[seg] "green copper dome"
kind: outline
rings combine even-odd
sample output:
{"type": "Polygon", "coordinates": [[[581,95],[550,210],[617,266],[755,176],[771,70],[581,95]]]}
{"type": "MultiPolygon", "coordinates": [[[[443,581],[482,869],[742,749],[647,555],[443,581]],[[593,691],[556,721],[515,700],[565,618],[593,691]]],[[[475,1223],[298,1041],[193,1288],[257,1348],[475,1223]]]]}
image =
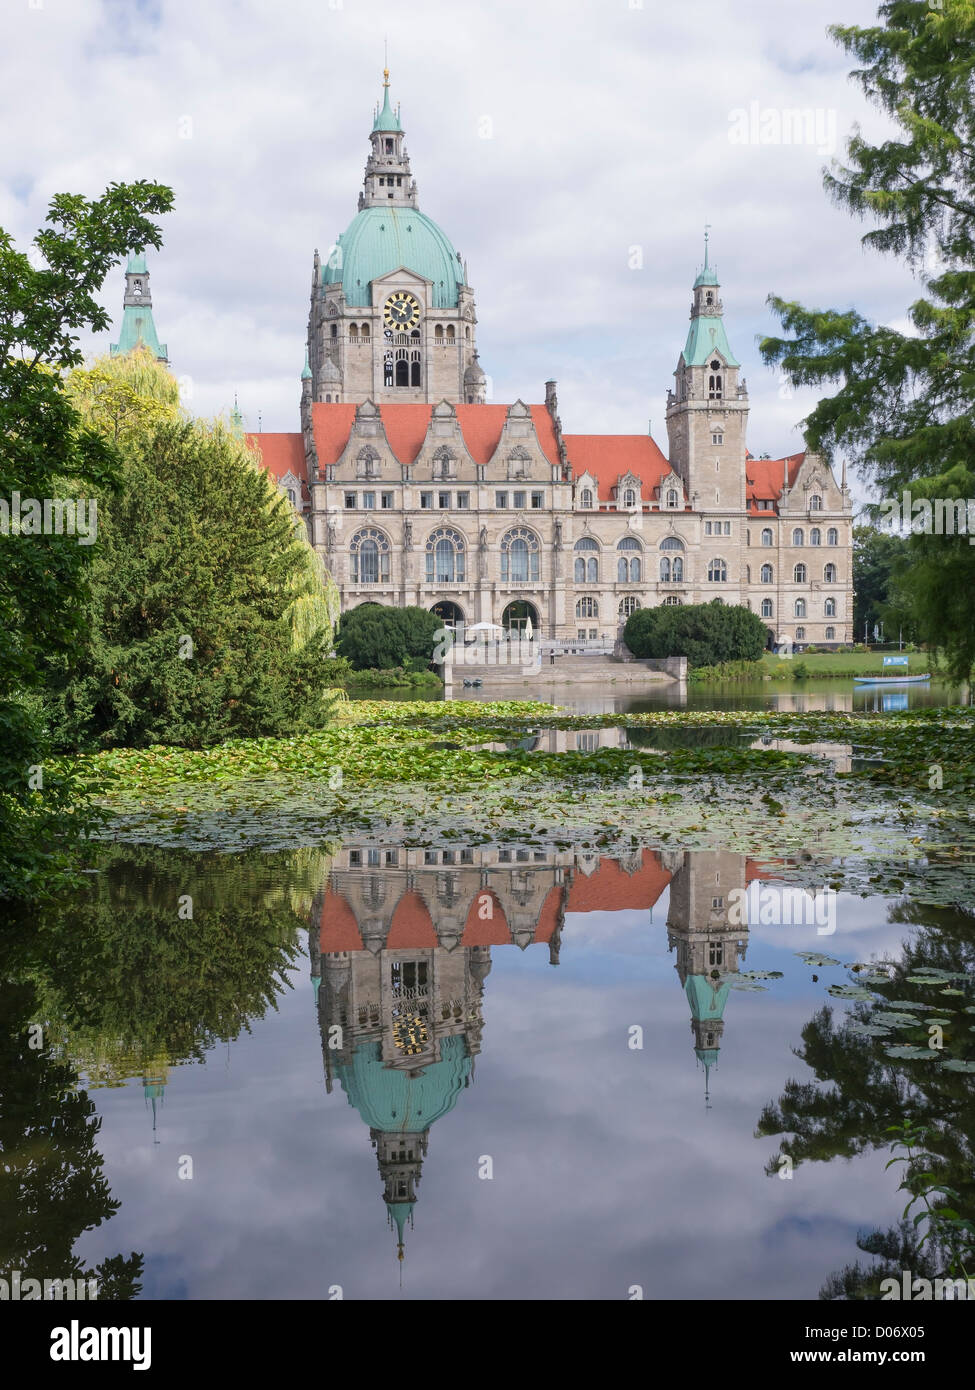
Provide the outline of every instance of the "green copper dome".
{"type": "Polygon", "coordinates": [[[376,1041],[357,1047],[351,1062],[337,1068],[340,1081],[349,1101],[370,1127],[387,1133],[425,1131],[433,1122],[452,1109],[460,1092],[468,1081],[471,1065],[463,1036],[454,1035],[443,1039],[441,1046],[441,1061],[425,1066],[420,1075],[413,1077],[400,1068],[387,1066],[382,1061],[380,1044],[376,1041]]]}
{"type": "Polygon", "coordinates": [[[370,284],[375,278],[404,267],[433,282],[433,308],[457,308],[458,290],[464,283],[463,267],[449,239],[434,221],[414,208],[367,207],[359,212],[337,244],[340,254],[333,252],[322,268],[322,284],[342,284],[347,304],[351,306],[367,306],[372,303],[370,284]]]}

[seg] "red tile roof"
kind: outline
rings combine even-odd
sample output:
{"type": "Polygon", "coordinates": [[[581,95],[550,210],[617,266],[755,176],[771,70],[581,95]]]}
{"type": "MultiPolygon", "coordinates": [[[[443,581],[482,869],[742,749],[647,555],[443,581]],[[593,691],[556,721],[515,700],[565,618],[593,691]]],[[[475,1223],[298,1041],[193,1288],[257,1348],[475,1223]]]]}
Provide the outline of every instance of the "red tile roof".
{"type": "Polygon", "coordinates": [[[260,455],[262,465],[280,481],[290,472],[307,485],[308,479],[306,461],[301,433],[267,433],[247,434],[245,440],[249,447],[260,455]]]}
{"type": "MultiPolygon", "coordinates": [[[[426,439],[434,407],[429,404],[381,404],[380,416],[391,450],[399,462],[409,465],[415,461],[426,439]]],[[[498,446],[510,407],[502,404],[478,405],[455,405],[456,416],[466,445],[475,463],[488,463],[498,446]]],[[[313,426],[319,461],[323,465],[337,462],[348,443],[354,425],[356,408],[355,404],[315,403],[312,408],[313,426]]],[[[541,449],[552,463],[558,463],[559,457],[553,423],[546,406],[534,405],[529,407],[541,449]]],[[[300,435],[280,437],[300,440],[300,435]]]]}
{"type": "Polygon", "coordinates": [[[597,479],[599,499],[607,502],[615,500],[613,492],[621,476],[631,472],[643,481],[643,501],[651,500],[654,490],[671,471],[670,465],[650,435],[563,435],[568,457],[576,479],[584,472],[588,472],[597,479]]]}
{"type": "Polygon", "coordinates": [[[770,507],[758,507],[760,502],[776,502],[781,496],[785,471],[788,467],[788,484],[790,488],[794,485],[806,453],[800,452],[783,459],[756,459],[749,455],[746,459],[746,499],[751,512],[770,511],[770,507]]]}

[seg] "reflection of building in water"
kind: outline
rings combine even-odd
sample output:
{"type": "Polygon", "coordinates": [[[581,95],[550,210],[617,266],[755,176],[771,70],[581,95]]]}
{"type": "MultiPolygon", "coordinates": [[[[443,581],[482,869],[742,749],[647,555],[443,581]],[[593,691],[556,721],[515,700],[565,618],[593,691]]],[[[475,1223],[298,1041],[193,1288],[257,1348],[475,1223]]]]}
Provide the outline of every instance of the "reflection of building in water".
{"type": "Polygon", "coordinates": [[[547,946],[552,965],[558,965],[565,914],[651,909],[670,884],[669,945],[678,947],[678,970],[690,1000],[698,1056],[709,1069],[717,1055],[728,985],[719,983],[743,958],[747,928],[729,926],[726,906],[731,888],[759,875],[741,854],[639,850],[614,860],[596,854],[518,847],[409,849],[347,844],[337,855],[313,906],[310,954],[322,1039],[326,1086],[330,1093],[336,1080],[368,1126],[384,1187],[384,1198],[402,1259],[405,1229],[412,1221],[431,1125],[450,1111],[472,1079],[483,1032],[482,995],[494,945],[547,946]]]}
{"type": "Polygon", "coordinates": [[[737,972],[746,955],[748,932],[745,916],[744,894],[748,883],[762,876],[757,865],[732,851],[687,851],[671,883],[668,918],[668,949],[677,951],[676,969],[690,1005],[695,1054],[705,1073],[705,1094],[708,1099],[711,1067],[716,1066],[724,1028],[724,1011],[730,989],[727,977],[737,972]]]}

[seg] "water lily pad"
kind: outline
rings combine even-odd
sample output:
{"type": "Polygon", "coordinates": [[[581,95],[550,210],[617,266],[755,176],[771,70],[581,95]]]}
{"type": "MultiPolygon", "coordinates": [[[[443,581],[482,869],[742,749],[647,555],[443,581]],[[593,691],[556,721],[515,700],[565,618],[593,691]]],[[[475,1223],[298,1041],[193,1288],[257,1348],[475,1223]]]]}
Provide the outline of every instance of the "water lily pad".
{"type": "Polygon", "coordinates": [[[768,971],[756,970],[729,974],[723,978],[730,983],[737,983],[743,981],[751,981],[775,979],[783,978],[783,972],[779,971],[768,971]]]}
{"type": "Polygon", "coordinates": [[[949,1059],[942,1062],[942,1067],[947,1070],[966,1073],[975,1073],[975,1061],[959,1059],[949,1059]]]}
{"type": "Polygon", "coordinates": [[[807,952],[796,952],[795,955],[809,965],[813,965],[821,967],[832,966],[838,966],[842,963],[833,957],[823,954],[807,952]]]}
{"type": "Polygon", "coordinates": [[[871,1017],[869,1021],[891,1027],[912,1026],[919,1026],[919,1020],[912,1015],[891,1011],[877,1010],[871,1017]]]}
{"type": "Polygon", "coordinates": [[[891,1027],[872,1023],[864,1023],[859,1020],[852,1020],[848,1026],[850,1031],[855,1034],[863,1036],[876,1037],[883,1037],[890,1035],[891,1027]]]}
{"type": "Polygon", "coordinates": [[[871,991],[859,986],[844,984],[835,984],[828,987],[827,991],[831,996],[850,999],[863,1000],[872,1000],[874,996],[871,991]]]}
{"type": "Polygon", "coordinates": [[[886,1055],[893,1058],[916,1060],[931,1060],[937,1056],[936,1051],[932,1049],[907,1045],[896,1045],[885,1048],[886,1055]]]}

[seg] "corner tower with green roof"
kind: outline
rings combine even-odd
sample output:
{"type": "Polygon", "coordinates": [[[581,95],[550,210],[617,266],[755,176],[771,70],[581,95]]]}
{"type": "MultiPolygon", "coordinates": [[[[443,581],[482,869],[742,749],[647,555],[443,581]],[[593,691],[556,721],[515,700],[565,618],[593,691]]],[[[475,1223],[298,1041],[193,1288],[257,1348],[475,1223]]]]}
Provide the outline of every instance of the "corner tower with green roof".
{"type": "Polygon", "coordinates": [[[129,255],[127,262],[122,324],[118,343],[110,345],[111,356],[125,355],[141,345],[148,347],[158,361],[168,365],[167,345],[160,343],[154,322],[148,272],[144,253],[129,255]]]}
{"type": "Polygon", "coordinates": [[[477,362],[475,301],[464,262],[441,227],[418,208],[417,182],[413,179],[398,107],[393,107],[386,69],[381,104],[377,105],[369,138],[371,147],[355,218],[323,255],[314,256],[307,347],[311,402],[338,403],[389,402],[416,403],[485,403],[486,379],[477,362]]]}
{"type": "Polygon", "coordinates": [[[668,392],[666,414],[670,463],[680,477],[693,508],[709,518],[704,528],[704,572],[710,569],[712,560],[728,565],[729,539],[740,545],[740,516],[745,504],[746,433],[749,407],[746,386],[727,334],[717,272],[710,262],[709,235],[706,231],[704,263],[693,284],[689,326],[686,341],[677,363],[674,389],[668,392]],[[712,536],[717,544],[707,544],[712,536]]]}

